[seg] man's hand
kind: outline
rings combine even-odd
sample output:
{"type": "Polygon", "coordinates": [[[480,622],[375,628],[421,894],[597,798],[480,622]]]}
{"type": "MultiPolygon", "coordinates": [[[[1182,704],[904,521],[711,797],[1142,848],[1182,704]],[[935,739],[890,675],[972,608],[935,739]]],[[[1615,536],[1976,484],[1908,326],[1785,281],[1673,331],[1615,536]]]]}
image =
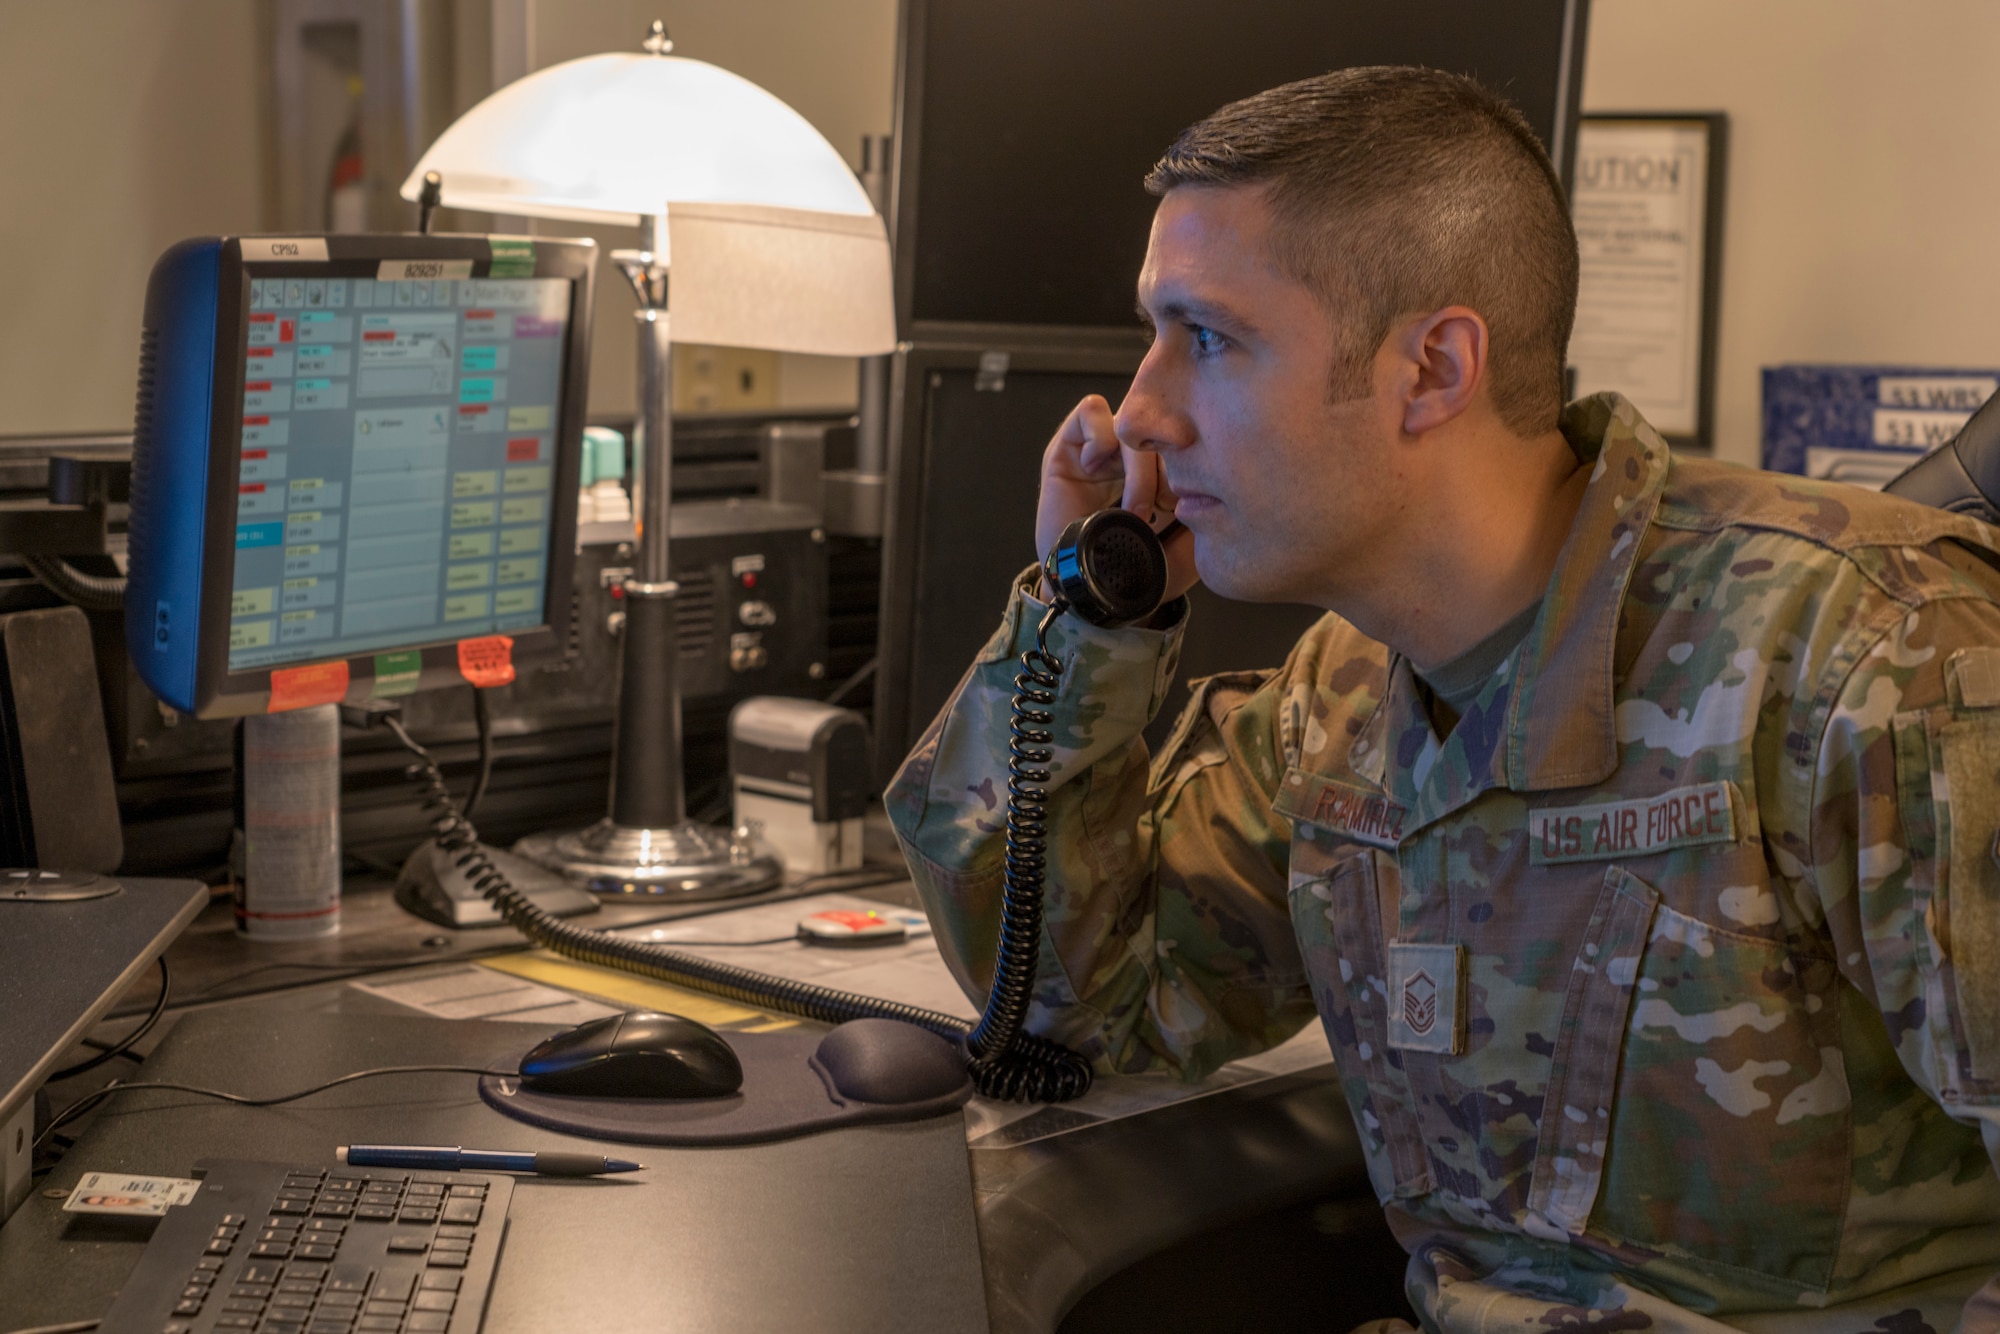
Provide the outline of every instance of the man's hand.
{"type": "MultiPolygon", "coordinates": [[[[1117,437],[1112,410],[1103,396],[1089,395],[1080,402],[1053,437],[1044,453],[1036,528],[1037,554],[1043,561],[1069,523],[1115,504],[1141,517],[1158,533],[1173,522],[1176,501],[1155,453],[1123,446],[1117,437]]],[[[1164,540],[1168,563],[1167,602],[1182,595],[1197,582],[1192,533],[1178,528],[1164,540]]]]}

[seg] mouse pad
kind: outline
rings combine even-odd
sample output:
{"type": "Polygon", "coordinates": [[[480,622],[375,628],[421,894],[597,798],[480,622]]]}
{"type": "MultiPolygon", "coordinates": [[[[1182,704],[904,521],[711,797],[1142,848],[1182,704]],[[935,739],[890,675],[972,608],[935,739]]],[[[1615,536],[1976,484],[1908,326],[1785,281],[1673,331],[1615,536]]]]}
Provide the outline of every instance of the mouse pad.
{"type": "Polygon", "coordinates": [[[516,1077],[485,1076],[478,1087],[485,1102],[499,1112],[542,1128],[599,1139],[661,1145],[725,1145],[772,1141],[850,1125],[925,1119],[962,1107],[973,1090],[968,1078],[948,1091],[906,1102],[873,1102],[839,1093],[819,1056],[827,1035],[811,1029],[786,1030],[763,1033],[730,1032],[725,1037],[743,1065],[743,1085],[737,1093],[720,1097],[673,1099],[635,1099],[552,1094],[524,1089],[516,1077]]]}

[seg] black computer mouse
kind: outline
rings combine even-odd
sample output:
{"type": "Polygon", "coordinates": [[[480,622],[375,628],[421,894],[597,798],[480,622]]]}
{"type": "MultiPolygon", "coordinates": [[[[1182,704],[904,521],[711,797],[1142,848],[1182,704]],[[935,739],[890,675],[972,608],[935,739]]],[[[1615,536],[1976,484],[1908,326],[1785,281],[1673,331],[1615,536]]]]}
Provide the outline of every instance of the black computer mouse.
{"type": "Polygon", "coordinates": [[[743,1072],[738,1057],[718,1033],[695,1021],[671,1014],[641,1011],[609,1016],[550,1037],[529,1051],[519,1063],[523,1088],[544,1093],[628,1099],[713,1097],[735,1093],[742,1086],[743,1072]]]}

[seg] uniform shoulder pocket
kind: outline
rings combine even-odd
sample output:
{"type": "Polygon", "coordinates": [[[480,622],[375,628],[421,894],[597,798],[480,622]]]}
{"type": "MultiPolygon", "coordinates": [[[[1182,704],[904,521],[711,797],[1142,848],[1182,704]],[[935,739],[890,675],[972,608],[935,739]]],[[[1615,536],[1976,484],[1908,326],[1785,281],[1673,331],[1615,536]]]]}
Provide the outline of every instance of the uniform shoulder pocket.
{"type": "Polygon", "coordinates": [[[1233,713],[1251,700],[1271,679],[1273,671],[1226,672],[1192,681],[1192,694],[1152,764],[1148,786],[1157,793],[1181,783],[1196,770],[1228,759],[1227,747],[1199,745],[1206,735],[1219,734],[1233,713]]]}

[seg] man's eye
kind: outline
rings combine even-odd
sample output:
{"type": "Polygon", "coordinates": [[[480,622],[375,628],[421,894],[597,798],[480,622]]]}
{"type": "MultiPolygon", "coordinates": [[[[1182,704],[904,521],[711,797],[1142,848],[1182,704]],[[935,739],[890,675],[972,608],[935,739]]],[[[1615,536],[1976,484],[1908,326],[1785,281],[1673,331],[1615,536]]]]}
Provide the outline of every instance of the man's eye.
{"type": "Polygon", "coordinates": [[[1203,325],[1187,325],[1190,340],[1197,354],[1204,357],[1218,354],[1226,345],[1226,339],[1214,330],[1203,325]]]}

